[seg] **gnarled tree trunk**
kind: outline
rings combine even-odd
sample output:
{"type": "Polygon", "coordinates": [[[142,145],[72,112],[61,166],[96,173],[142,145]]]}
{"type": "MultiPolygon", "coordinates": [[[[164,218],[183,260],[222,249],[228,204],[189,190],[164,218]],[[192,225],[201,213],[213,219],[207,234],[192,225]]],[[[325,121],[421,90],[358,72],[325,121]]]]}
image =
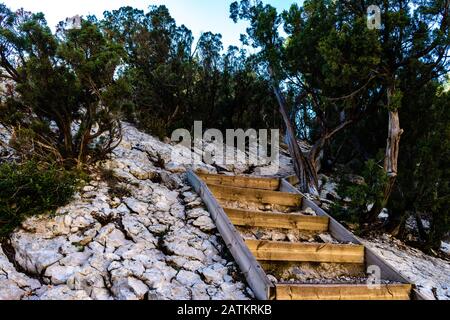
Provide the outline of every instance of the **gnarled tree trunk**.
{"type": "Polygon", "coordinates": [[[379,204],[374,205],[367,218],[367,222],[374,222],[383,208],[386,207],[392,193],[398,174],[398,160],[401,136],[404,132],[400,125],[399,113],[397,109],[392,109],[392,98],[394,89],[389,88],[387,93],[388,97],[389,119],[388,136],[385,155],[384,170],[388,178],[384,192],[383,201],[379,204]]]}
{"type": "MultiPolygon", "coordinates": [[[[279,87],[275,80],[273,82],[273,88],[279,104],[279,110],[285,123],[286,127],[287,141],[288,147],[294,163],[294,168],[299,181],[301,191],[305,193],[309,193],[314,195],[318,195],[318,178],[314,163],[302,153],[297,141],[295,132],[288,114],[285,99],[279,87]]],[[[273,77],[272,71],[269,69],[272,76],[273,77]]]]}
{"type": "Polygon", "coordinates": [[[398,175],[398,161],[400,140],[403,133],[403,131],[400,126],[399,114],[398,109],[394,111],[389,111],[389,130],[385,158],[384,169],[388,177],[388,182],[384,194],[384,204],[387,204],[391,194],[398,175]]]}

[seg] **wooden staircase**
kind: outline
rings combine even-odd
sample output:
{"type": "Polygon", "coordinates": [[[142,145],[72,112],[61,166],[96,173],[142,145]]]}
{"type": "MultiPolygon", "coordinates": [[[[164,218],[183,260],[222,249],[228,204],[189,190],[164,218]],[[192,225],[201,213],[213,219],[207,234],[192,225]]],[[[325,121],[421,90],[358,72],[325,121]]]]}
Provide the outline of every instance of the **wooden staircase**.
{"type": "Polygon", "coordinates": [[[364,247],[356,237],[311,201],[307,199],[285,179],[201,174],[188,171],[188,180],[205,202],[226,244],[245,276],[256,297],[262,300],[272,299],[281,300],[406,300],[423,298],[405,278],[370,250],[364,247]],[[263,267],[266,263],[297,264],[301,270],[301,263],[357,265],[366,270],[369,266],[378,268],[381,272],[382,284],[375,286],[364,283],[320,283],[282,282],[272,283],[263,267]],[[244,239],[238,228],[258,228],[262,229],[297,230],[315,234],[328,233],[337,241],[332,243],[322,242],[299,242],[244,239]],[[316,215],[299,214],[308,208],[312,209],[316,215]]]}

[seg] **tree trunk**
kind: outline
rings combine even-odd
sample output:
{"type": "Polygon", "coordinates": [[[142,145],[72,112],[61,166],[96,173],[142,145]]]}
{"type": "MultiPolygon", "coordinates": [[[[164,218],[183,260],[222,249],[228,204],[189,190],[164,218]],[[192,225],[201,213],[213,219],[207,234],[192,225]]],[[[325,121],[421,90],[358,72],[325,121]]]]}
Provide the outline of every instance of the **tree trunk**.
{"type": "MultiPolygon", "coordinates": [[[[318,195],[318,182],[317,173],[314,165],[301,151],[297,141],[295,131],[290,120],[287,110],[285,99],[276,81],[273,78],[273,88],[279,104],[279,109],[286,126],[286,132],[289,151],[292,157],[294,163],[294,167],[297,177],[299,178],[300,190],[305,193],[309,193],[314,195],[318,195]]],[[[270,70],[272,76],[272,71],[270,70]]]]}
{"type": "Polygon", "coordinates": [[[384,194],[384,199],[383,203],[387,204],[388,201],[392,192],[393,187],[396,181],[398,173],[398,161],[400,140],[403,133],[403,131],[400,126],[399,113],[396,109],[395,111],[389,111],[389,131],[386,151],[384,169],[388,177],[388,182],[384,194]]]}
{"type": "Polygon", "coordinates": [[[392,193],[398,174],[398,160],[401,136],[404,132],[401,128],[400,124],[399,113],[397,109],[392,109],[392,102],[393,88],[389,88],[387,93],[388,97],[389,121],[388,135],[384,165],[384,170],[387,176],[388,180],[385,187],[383,199],[379,205],[375,204],[368,216],[368,222],[374,222],[383,208],[386,207],[392,193]]]}

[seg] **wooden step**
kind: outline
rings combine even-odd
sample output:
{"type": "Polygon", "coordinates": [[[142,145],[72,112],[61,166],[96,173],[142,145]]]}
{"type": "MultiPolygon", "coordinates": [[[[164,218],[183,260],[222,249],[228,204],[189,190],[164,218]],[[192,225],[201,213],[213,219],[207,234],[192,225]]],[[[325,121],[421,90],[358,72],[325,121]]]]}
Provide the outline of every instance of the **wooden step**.
{"type": "Polygon", "coordinates": [[[281,284],[276,286],[275,291],[276,300],[410,300],[412,289],[412,284],[384,284],[377,288],[370,288],[366,285],[286,285],[281,284]]]}
{"type": "Polygon", "coordinates": [[[306,262],[339,263],[345,263],[364,264],[364,256],[365,250],[363,245],[332,244],[328,243],[321,244],[311,243],[295,243],[270,241],[246,240],[247,245],[257,260],[262,261],[306,262]]]}
{"type": "Polygon", "coordinates": [[[275,191],[279,189],[280,185],[280,179],[274,178],[265,178],[241,176],[230,176],[214,174],[210,174],[196,173],[200,178],[208,184],[227,186],[245,188],[268,190],[275,191]]]}
{"type": "Polygon", "coordinates": [[[223,208],[234,225],[246,227],[257,227],[279,229],[292,229],[308,231],[313,231],[324,232],[328,230],[329,218],[325,217],[310,216],[289,214],[271,213],[259,211],[252,211],[229,208],[223,208]]]}
{"type": "Polygon", "coordinates": [[[248,202],[254,202],[262,204],[277,205],[289,207],[300,207],[302,203],[302,196],[298,194],[279,192],[266,190],[245,188],[229,187],[211,184],[208,187],[215,197],[220,200],[231,201],[238,201],[243,203],[248,202]]]}

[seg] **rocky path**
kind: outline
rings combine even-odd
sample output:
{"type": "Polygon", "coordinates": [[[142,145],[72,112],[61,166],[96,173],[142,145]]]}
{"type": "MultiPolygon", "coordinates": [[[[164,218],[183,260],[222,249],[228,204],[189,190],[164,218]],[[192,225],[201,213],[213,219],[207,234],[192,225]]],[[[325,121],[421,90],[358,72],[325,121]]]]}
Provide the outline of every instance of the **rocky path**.
{"type": "MultiPolygon", "coordinates": [[[[249,299],[253,297],[251,290],[245,284],[232,258],[228,253],[213,223],[200,198],[185,184],[184,175],[186,168],[171,157],[171,147],[127,125],[124,129],[124,140],[110,159],[100,166],[113,171],[116,185],[109,184],[96,176],[75,198],[68,206],[59,209],[56,215],[31,218],[5,242],[0,250],[0,299],[67,299],[71,300],[90,299],[106,300],[111,299],[135,300],[140,299],[249,299]],[[110,190],[121,190],[120,197],[110,190]]],[[[214,173],[214,168],[203,164],[195,168],[214,173]]]]}

